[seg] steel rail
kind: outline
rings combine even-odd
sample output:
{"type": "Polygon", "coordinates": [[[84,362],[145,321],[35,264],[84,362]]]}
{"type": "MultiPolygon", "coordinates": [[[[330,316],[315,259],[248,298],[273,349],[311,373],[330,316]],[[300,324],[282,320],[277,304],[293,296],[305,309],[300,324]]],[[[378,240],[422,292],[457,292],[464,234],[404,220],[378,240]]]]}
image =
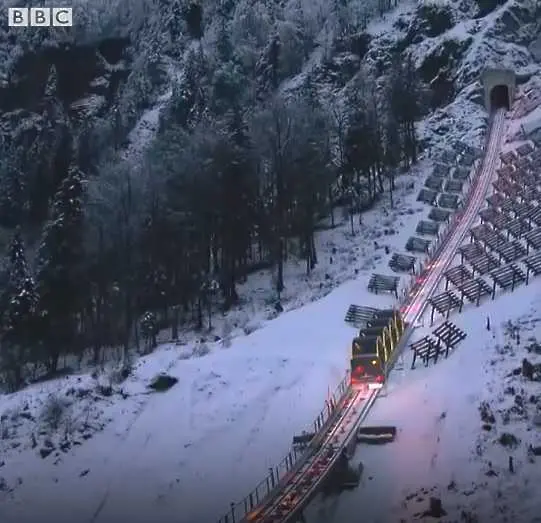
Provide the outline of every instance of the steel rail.
{"type": "Polygon", "coordinates": [[[480,173],[470,198],[458,222],[449,235],[435,261],[432,262],[428,275],[422,286],[417,291],[404,314],[404,318],[407,323],[413,324],[421,317],[432,294],[436,289],[443,275],[453,260],[457,250],[465,238],[483,204],[485,196],[495,175],[495,163],[498,158],[505,120],[505,115],[504,111],[497,111],[495,115],[480,173]]]}
{"type": "Polygon", "coordinates": [[[333,449],[332,457],[322,468],[321,472],[306,491],[293,510],[281,520],[274,520],[275,522],[280,521],[280,523],[293,523],[298,516],[298,514],[305,506],[310,499],[319,489],[321,485],[335,465],[342,453],[342,449],[347,447],[352,438],[356,437],[356,431],[359,425],[367,415],[376,399],[378,391],[375,390],[370,392],[367,397],[361,397],[358,405],[361,409],[358,415],[352,423],[345,429],[345,433],[342,441],[329,443],[326,447],[327,450],[333,449]],[[338,443],[338,448],[335,447],[338,443]]]}

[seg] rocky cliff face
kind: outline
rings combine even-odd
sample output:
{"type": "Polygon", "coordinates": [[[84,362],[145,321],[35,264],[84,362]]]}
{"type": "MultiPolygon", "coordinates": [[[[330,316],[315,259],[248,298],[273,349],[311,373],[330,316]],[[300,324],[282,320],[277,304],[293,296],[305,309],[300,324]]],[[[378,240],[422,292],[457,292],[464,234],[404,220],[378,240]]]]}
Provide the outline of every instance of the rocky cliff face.
{"type": "Polygon", "coordinates": [[[14,64],[0,89],[0,112],[7,113],[18,110],[34,111],[38,109],[43,100],[49,76],[53,68],[56,70],[57,91],[55,96],[67,107],[91,96],[101,97],[105,108],[113,102],[119,86],[129,75],[131,59],[128,52],[129,42],[128,38],[104,39],[93,44],[62,44],[58,46],[47,46],[37,50],[24,53],[14,64]]]}
{"type": "MultiPolygon", "coordinates": [[[[421,78],[431,92],[429,102],[432,108],[443,107],[452,101],[460,91],[477,80],[483,67],[498,65],[511,67],[516,71],[520,80],[525,80],[539,69],[539,53],[535,52],[541,13],[541,4],[534,0],[478,0],[457,2],[401,2],[392,30],[376,35],[361,32],[343,37],[336,34],[330,52],[325,49],[325,58],[316,62],[315,69],[320,80],[337,88],[344,87],[361,67],[369,66],[376,76],[382,73],[390,52],[406,52],[413,54],[421,78]]],[[[48,78],[53,65],[57,73],[58,98],[77,121],[105,115],[119,95],[119,88],[133,70],[134,43],[138,45],[159,28],[169,34],[169,45],[158,47],[158,61],[181,55],[175,45],[182,47],[191,38],[201,39],[212,24],[208,17],[216,13],[216,8],[205,2],[183,2],[171,0],[160,4],[151,2],[137,7],[147,15],[146,22],[117,28],[113,37],[103,36],[88,44],[72,38],[70,43],[51,43],[49,38],[42,38],[38,45],[28,45],[20,35],[9,34],[0,39],[0,46],[19,46],[21,50],[0,83],[0,111],[4,114],[20,110],[36,112],[45,91],[48,78]],[[147,22],[153,18],[154,24],[147,22]]],[[[93,16],[88,15],[88,24],[97,17],[96,12],[106,17],[107,7],[103,4],[94,8],[93,16]]],[[[234,8],[223,2],[219,15],[232,16],[234,8]]],[[[368,7],[370,0],[346,2],[353,11],[360,10],[353,3],[368,7]]],[[[285,2],[270,11],[292,11],[291,2],[285,2]]],[[[270,23],[265,18],[270,8],[261,1],[262,24],[270,23]]],[[[257,11],[258,6],[251,6],[256,11],[247,13],[248,18],[257,11]]]]}
{"type": "Polygon", "coordinates": [[[76,133],[99,127],[102,142],[125,141],[134,127],[140,126],[151,139],[148,122],[155,128],[156,113],[167,113],[167,105],[193,103],[178,94],[188,90],[187,83],[193,82],[194,72],[185,68],[202,57],[204,66],[217,70],[216,78],[235,80],[237,85],[258,84],[256,63],[266,52],[274,23],[281,40],[281,56],[289,62],[280,70],[286,75],[280,79],[285,89],[296,89],[307,72],[311,73],[321,94],[337,98],[359,74],[382,78],[394,53],[406,53],[412,56],[427,95],[423,114],[429,118],[419,127],[421,132],[441,134],[452,124],[477,129],[485,121],[479,76],[485,66],[510,67],[516,71],[519,81],[525,81],[540,70],[539,34],[541,14],[541,3],[536,0],[399,1],[397,8],[385,14],[387,24],[379,30],[362,30],[364,22],[381,3],[373,0],[351,0],[339,4],[347,7],[348,16],[338,26],[328,2],[292,0],[288,2],[249,2],[241,9],[232,2],[165,0],[161,2],[136,0],[128,5],[123,3],[98,3],[81,7],[79,26],[69,35],[0,31],[0,143],[29,132],[38,135],[50,116],[45,107],[53,102],[61,109],[61,116],[76,133]],[[227,45],[234,45],[235,66],[220,67],[227,45]],[[229,43],[223,41],[223,33],[229,36],[229,43]]]}
{"type": "Polygon", "coordinates": [[[535,0],[508,0],[510,1],[478,2],[476,7],[470,2],[438,2],[438,9],[448,12],[451,22],[445,30],[433,37],[426,36],[414,43],[411,38],[411,27],[428,25],[419,21],[428,15],[432,18],[439,19],[434,14],[421,7],[400,17],[396,25],[398,45],[415,56],[419,74],[431,93],[430,100],[434,113],[422,124],[423,131],[434,131],[436,136],[445,134],[446,130],[452,127],[463,128],[465,133],[486,121],[480,76],[485,67],[509,68],[515,71],[519,83],[527,81],[541,71],[541,61],[530,49],[538,37],[541,4],[535,0]]]}
{"type": "MultiPolygon", "coordinates": [[[[69,133],[75,135],[98,119],[108,119],[118,99],[122,86],[131,73],[132,61],[129,38],[107,38],[91,43],[63,43],[43,46],[21,53],[13,63],[0,86],[0,143],[9,148],[7,155],[16,150],[22,150],[21,157],[28,156],[30,163],[38,163],[31,151],[40,156],[39,150],[46,150],[55,158],[64,152],[56,149],[66,147],[67,142],[58,136],[65,134],[64,128],[69,127],[69,133]]],[[[54,183],[49,190],[54,191],[54,183]]]]}

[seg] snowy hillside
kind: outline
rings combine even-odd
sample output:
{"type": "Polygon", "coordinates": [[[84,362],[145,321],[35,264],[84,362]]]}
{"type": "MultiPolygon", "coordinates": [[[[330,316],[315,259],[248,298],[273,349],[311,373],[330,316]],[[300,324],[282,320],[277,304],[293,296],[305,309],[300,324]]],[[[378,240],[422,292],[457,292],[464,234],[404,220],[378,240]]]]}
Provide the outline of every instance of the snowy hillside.
{"type": "Polygon", "coordinates": [[[112,521],[125,515],[128,504],[130,519],[143,523],[153,516],[164,521],[212,521],[231,500],[239,498],[260,479],[267,469],[286,454],[294,432],[309,426],[328,393],[342,378],[347,364],[352,331],[343,321],[347,304],[364,301],[387,307],[393,303],[393,297],[367,294],[366,284],[371,272],[394,252],[401,251],[414,225],[427,214],[429,208],[415,202],[417,191],[400,189],[395,208],[381,224],[382,207],[363,215],[363,225],[355,224],[356,237],[350,237],[348,221],[331,235],[323,231],[320,237],[328,246],[327,256],[335,260],[326,273],[316,274],[313,280],[288,286],[284,303],[293,308],[303,306],[267,322],[273,307],[266,307],[257,295],[265,296],[265,282],[255,276],[246,284],[254,302],[248,311],[240,311],[228,320],[245,324],[245,333],[240,329],[232,330],[230,340],[203,344],[192,338],[183,346],[166,344],[138,362],[131,376],[119,384],[114,372],[95,376],[81,375],[39,385],[3,398],[3,465],[1,470],[5,488],[0,513],[2,521],[34,522],[37,513],[49,512],[58,523],[70,522],[71,514],[63,503],[54,508],[50,501],[69,492],[69,505],[88,518],[103,505],[95,521],[112,521]],[[163,372],[178,379],[178,384],[166,393],[152,393],[148,387],[156,375],[163,372]],[[360,236],[372,239],[360,248],[360,236]],[[24,502],[32,495],[32,511],[24,502]],[[325,298],[306,304],[333,289],[325,298]],[[335,288],[346,278],[351,281],[335,288]],[[212,502],[206,494],[213,491],[212,502]],[[134,505],[134,493],[140,502],[134,505]]]}
{"type": "MultiPolygon", "coordinates": [[[[173,287],[178,278],[193,292],[184,272],[214,261],[190,256],[215,247],[212,242],[191,250],[188,224],[164,233],[171,219],[190,213],[202,220],[223,203],[209,190],[223,174],[204,185],[204,197],[185,197],[191,186],[171,184],[161,178],[178,168],[205,182],[210,163],[203,155],[227,127],[229,114],[214,106],[219,124],[179,131],[179,120],[208,119],[208,92],[218,99],[216,84],[249,108],[245,117],[263,170],[271,153],[263,147],[267,120],[249,118],[259,111],[256,93],[268,73],[261,65],[272,46],[270,25],[279,27],[290,60],[276,89],[286,98],[305,91],[309,82],[331,114],[347,105],[349,92],[368,78],[375,85],[374,105],[384,104],[386,69],[397,51],[411,57],[421,84],[422,112],[416,123],[421,160],[396,178],[392,208],[386,188],[367,211],[353,214],[344,203],[318,220],[312,232],[317,261],[311,269],[302,239],[288,237],[283,289],[276,294],[276,267],[269,267],[261,220],[248,244],[253,268],[233,283],[239,301],[226,307],[197,292],[186,299],[176,341],[169,324],[157,335],[158,346],[147,352],[122,348],[124,331],[100,348],[101,365],[91,365],[89,353],[62,352],[65,376],[34,382],[19,391],[0,396],[0,523],[116,522],[215,523],[232,502],[238,502],[288,452],[293,435],[307,429],[346,370],[353,330],[343,322],[349,304],[391,307],[396,299],[366,292],[372,272],[389,273],[388,263],[393,253],[401,253],[419,221],[427,218],[429,207],[416,198],[434,164],[433,155],[459,141],[481,148],[488,122],[478,75],[489,65],[514,69],[522,90],[539,85],[540,65],[528,48],[538,36],[541,5],[535,0],[509,0],[481,13],[477,2],[403,0],[380,16],[376,2],[348,1],[339,17],[325,1],[245,2],[246,16],[223,3],[225,27],[217,27],[216,2],[203,2],[205,33],[199,38],[188,37],[175,14],[180,2],[146,3],[141,0],[125,8],[104,2],[82,11],[93,30],[80,23],[82,47],[60,52],[61,59],[89,58],[80,72],[89,83],[68,92],[64,101],[26,89],[32,81],[42,81],[46,92],[63,83],[66,73],[30,68],[10,87],[0,84],[2,134],[26,137],[37,129],[50,137],[43,119],[50,110],[62,121],[58,129],[76,129],[88,149],[77,150],[89,171],[92,201],[88,260],[92,261],[90,309],[103,299],[105,313],[91,321],[112,315],[108,330],[125,321],[126,289],[157,248],[160,255],[141,286],[146,294],[148,279],[159,289],[149,302],[159,313],[184,295],[173,287]],[[225,32],[239,41],[236,58],[222,68],[218,50],[225,32]],[[142,265],[125,262],[133,230],[144,232],[136,250],[142,265]],[[161,192],[175,195],[173,211],[162,223],[156,210],[167,200],[161,192]],[[152,388],[159,374],[172,378],[171,388],[162,392],[152,388]],[[335,32],[346,19],[358,25],[345,38],[335,32]],[[159,287],[162,267],[173,271],[165,291],[159,287]],[[212,67],[219,71],[199,90],[196,84],[212,67]],[[283,16],[287,14],[306,30],[302,38],[283,16]],[[248,82],[235,67],[259,72],[248,82]],[[194,330],[197,305],[205,328],[194,330]],[[105,285],[98,275],[111,267],[113,271],[105,285]],[[300,40],[311,45],[301,51],[300,40]]],[[[426,508],[426,496],[439,496],[451,520],[485,514],[495,521],[534,521],[529,505],[511,508],[512,485],[526,499],[538,478],[529,446],[539,447],[531,425],[536,414],[536,385],[512,373],[524,357],[536,358],[539,281],[461,317],[468,336],[457,354],[434,369],[394,373],[386,401],[379,402],[369,422],[395,423],[401,430],[400,442],[362,458],[370,479],[336,508],[334,498],[313,505],[309,512],[323,523],[349,522],[360,504],[373,506],[372,521],[413,520],[426,508]],[[483,430],[478,408],[486,404],[496,420],[483,430]],[[508,322],[521,325],[521,341],[512,340],[508,322]],[[518,438],[510,447],[498,440],[505,431],[518,438]],[[508,455],[514,454],[515,472],[508,472],[508,455]],[[487,495],[498,492],[498,503],[489,503],[487,495]],[[493,329],[481,328],[489,315],[493,329]]],[[[0,33],[4,63],[18,59],[25,45],[9,46],[9,34],[0,33]]],[[[531,112],[508,129],[508,140],[523,139],[520,130],[539,114],[531,112]]],[[[51,36],[40,33],[32,43],[38,50],[51,36]]],[[[299,122],[311,129],[317,126],[302,113],[299,122]]],[[[59,130],[43,150],[61,143],[59,130]]],[[[29,242],[35,241],[35,223],[27,232],[29,242]]],[[[246,187],[234,184],[229,198],[246,187]]],[[[229,224],[239,232],[243,220],[229,224]]],[[[402,275],[400,291],[411,277],[402,275]]],[[[273,198],[257,202],[264,209],[273,198]]]]}
{"type": "MultiPolygon", "coordinates": [[[[409,370],[409,361],[392,375],[386,396],[378,401],[366,420],[366,425],[395,425],[398,429],[397,442],[379,447],[359,446],[353,465],[361,461],[364,466],[362,484],[354,491],[342,493],[339,505],[334,497],[314,504],[305,516],[310,520],[328,523],[358,521],[351,515],[362,511],[364,520],[371,523],[421,520],[428,510],[430,497],[441,499],[445,515],[438,521],[499,522],[537,521],[539,514],[538,484],[541,479],[539,467],[541,418],[538,374],[534,382],[521,375],[522,361],[526,358],[539,368],[541,330],[540,301],[540,282],[536,281],[530,285],[462,315],[454,319],[467,336],[453,355],[434,366],[409,370]],[[490,320],[490,330],[485,329],[487,316],[490,320]]],[[[414,337],[418,339],[426,333],[421,328],[414,337]]]]}

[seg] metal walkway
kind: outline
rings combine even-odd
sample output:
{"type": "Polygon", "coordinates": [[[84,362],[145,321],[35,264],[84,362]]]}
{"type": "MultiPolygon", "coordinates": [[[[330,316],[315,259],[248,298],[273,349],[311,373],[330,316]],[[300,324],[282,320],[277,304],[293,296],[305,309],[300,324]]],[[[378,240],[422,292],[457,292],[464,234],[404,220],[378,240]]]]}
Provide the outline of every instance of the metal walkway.
{"type": "MultiPolygon", "coordinates": [[[[302,510],[317,492],[321,484],[335,464],[346,446],[356,434],[356,429],[366,416],[377,397],[379,390],[372,391],[366,395],[352,389],[320,445],[284,477],[272,494],[262,505],[248,514],[241,522],[274,523],[292,523],[298,519],[302,510]]],[[[407,344],[416,324],[426,308],[429,299],[436,290],[444,273],[450,265],[476,218],[496,173],[496,164],[501,147],[505,126],[505,113],[501,110],[494,114],[482,164],[466,203],[451,231],[435,253],[419,286],[410,294],[408,303],[403,309],[404,320],[409,326],[404,333],[399,345],[395,351],[395,358],[407,344]]]]}

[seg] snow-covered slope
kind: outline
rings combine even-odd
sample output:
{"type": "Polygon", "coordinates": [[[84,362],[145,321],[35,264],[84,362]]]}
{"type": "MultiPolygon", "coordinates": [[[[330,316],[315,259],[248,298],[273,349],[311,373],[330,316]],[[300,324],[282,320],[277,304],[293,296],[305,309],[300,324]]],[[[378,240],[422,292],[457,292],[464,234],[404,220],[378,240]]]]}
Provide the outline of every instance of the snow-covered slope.
{"type": "MultiPolygon", "coordinates": [[[[449,358],[427,368],[420,366],[413,371],[409,370],[409,358],[403,369],[393,372],[385,397],[377,401],[366,421],[366,425],[396,425],[398,433],[395,443],[378,447],[359,446],[352,465],[362,462],[364,467],[360,488],[341,494],[339,504],[334,497],[314,504],[306,514],[307,520],[323,523],[355,523],[360,512],[367,523],[422,520],[432,497],[441,499],[446,515],[439,521],[502,522],[538,522],[540,506],[538,491],[541,474],[539,460],[530,447],[541,453],[541,402],[539,381],[530,381],[519,375],[522,362],[525,357],[535,364],[540,364],[541,317],[540,282],[535,279],[532,284],[484,305],[479,309],[474,308],[452,320],[468,335],[449,358]],[[490,320],[490,330],[485,329],[487,316],[490,320]],[[512,471],[508,468],[510,456],[513,460],[512,471]],[[517,341],[515,329],[520,333],[517,341]]],[[[426,329],[418,329],[415,340],[427,334],[426,329]]]]}
{"type": "MultiPolygon", "coordinates": [[[[381,206],[363,217],[363,225],[355,225],[357,236],[350,236],[348,222],[335,230],[318,234],[322,262],[311,278],[304,278],[304,267],[290,263],[287,268],[299,280],[284,292],[285,309],[297,307],[328,293],[324,299],[267,321],[276,314],[265,295],[270,272],[254,275],[241,289],[245,305],[223,320],[224,340],[195,344],[195,336],[186,334],[184,347],[165,343],[153,354],[137,361],[133,374],[125,381],[114,375],[81,375],[37,385],[0,399],[0,521],[4,523],[42,523],[45,515],[58,523],[77,521],[107,523],[127,519],[132,523],[155,521],[190,523],[211,522],[227,509],[228,504],[241,498],[288,449],[293,434],[307,427],[320,409],[328,391],[343,376],[352,332],[342,320],[349,303],[392,305],[392,298],[366,294],[366,281],[373,268],[385,265],[391,252],[400,251],[426,209],[414,202],[413,188],[421,181],[423,169],[406,176],[398,208],[383,221],[381,206]],[[179,381],[169,392],[150,394],[147,385],[157,372],[167,372],[179,381]]],[[[370,68],[397,46],[412,52],[419,67],[451,41],[465,44],[451,62],[437,67],[434,76],[446,68],[454,83],[453,101],[428,114],[418,127],[423,140],[434,145],[460,138],[474,145],[481,145],[487,119],[480,95],[479,73],[485,65],[503,65],[515,69],[523,80],[540,70],[528,48],[540,7],[535,0],[510,0],[485,17],[473,19],[473,9],[461,9],[462,2],[439,1],[451,10],[453,26],[438,35],[409,42],[410,29],[416,27],[419,2],[403,1],[398,9],[366,28],[372,39],[363,64],[370,68]]],[[[128,153],[138,154],[155,132],[159,110],[168,102],[169,90],[144,114],[134,128],[128,153]]],[[[473,335],[485,312],[477,311],[467,320],[471,334],[464,355],[444,363],[445,376],[458,375],[460,360],[473,352],[473,362],[482,366],[489,351],[474,351],[486,341],[473,335]]],[[[420,434],[432,439],[431,426],[443,410],[457,411],[451,404],[458,392],[454,386],[452,398],[446,388],[440,400],[434,395],[427,407],[433,415],[422,420],[420,434]]],[[[418,399],[432,376],[419,374],[420,378],[406,387],[400,403],[390,405],[382,415],[388,419],[395,411],[408,408],[407,393],[418,399]]],[[[419,458],[419,472],[430,477],[430,457],[407,436],[408,453],[419,458]]],[[[313,53],[307,67],[313,70],[324,66],[323,54],[313,53]]],[[[325,82],[318,87],[328,96],[341,96],[341,90],[325,82]]],[[[473,415],[459,419],[467,436],[473,432],[473,415]]],[[[534,285],[502,302],[522,296],[524,304],[539,285],[534,285]]],[[[493,303],[493,325],[509,317],[493,303]]],[[[398,491],[408,485],[405,471],[391,487],[398,491]]],[[[291,90],[300,84],[297,77],[282,87],[291,90]]],[[[456,455],[464,456],[468,453],[453,440],[456,455]]],[[[472,381],[470,394],[480,394],[480,388],[472,381]]],[[[466,393],[457,405],[472,403],[466,393]]],[[[173,73],[169,80],[181,81],[182,75],[173,73]]],[[[389,397],[402,395],[397,387],[389,397]]]]}
{"type": "Polygon", "coordinates": [[[392,49],[404,49],[413,56],[420,75],[435,90],[438,78],[445,77],[449,83],[446,87],[453,97],[449,104],[440,105],[421,125],[421,134],[426,139],[435,140],[449,132],[459,132],[469,143],[480,145],[487,116],[484,108],[480,75],[485,67],[511,68],[515,72],[520,83],[539,73],[541,65],[535,59],[527,47],[537,36],[537,22],[541,13],[541,7],[538,2],[526,0],[509,0],[484,17],[474,18],[475,8],[468,2],[459,3],[445,0],[440,2],[418,2],[402,4],[401,8],[389,14],[387,24],[392,23],[393,31],[388,30],[389,26],[381,22],[376,27],[368,56],[371,62],[376,62],[392,49]],[[423,6],[436,5],[448,13],[450,29],[443,30],[434,22],[430,25],[431,17],[418,10],[423,6]],[[422,36],[428,32],[431,36],[422,36]]]}
{"type": "MultiPolygon", "coordinates": [[[[382,222],[381,217],[388,201],[363,216],[363,225],[355,224],[356,240],[371,238],[370,243],[349,252],[343,238],[350,236],[348,219],[330,238],[328,257],[335,261],[326,267],[332,280],[321,274],[312,282],[289,285],[283,303],[294,308],[324,293],[328,296],[265,322],[265,308],[250,313],[246,331],[261,327],[248,335],[234,330],[230,340],[199,344],[194,340],[183,346],[168,343],[138,362],[131,376],[120,384],[116,374],[82,375],[36,385],[2,399],[4,437],[0,442],[3,455],[0,521],[10,523],[32,523],[45,512],[58,523],[69,523],[75,510],[82,520],[109,523],[128,516],[133,523],[155,521],[188,523],[214,521],[231,501],[241,498],[267,471],[287,453],[294,433],[310,427],[328,394],[342,378],[347,367],[350,342],[354,331],[343,322],[349,303],[371,303],[376,306],[392,306],[392,296],[376,296],[366,292],[367,281],[376,264],[386,263],[393,252],[401,251],[412,229],[428,212],[428,207],[416,202],[415,179],[410,175],[398,180],[395,210],[387,210],[388,218],[382,222]],[[179,379],[170,392],[149,394],[148,385],[160,371],[179,379]],[[328,293],[342,279],[358,272],[358,277],[328,293]]],[[[266,295],[258,279],[249,282],[255,295],[266,295]]]]}

